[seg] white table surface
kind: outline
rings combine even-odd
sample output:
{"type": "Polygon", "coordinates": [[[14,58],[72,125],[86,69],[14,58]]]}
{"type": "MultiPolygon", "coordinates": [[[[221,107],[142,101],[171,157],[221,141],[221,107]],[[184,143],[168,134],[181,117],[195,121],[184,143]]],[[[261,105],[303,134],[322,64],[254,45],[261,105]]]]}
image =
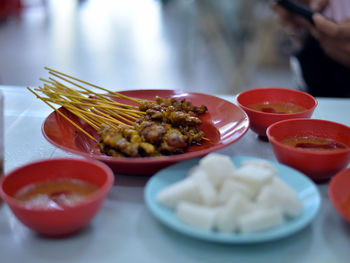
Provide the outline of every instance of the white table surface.
{"type": "MultiPolygon", "coordinates": [[[[143,193],[148,177],[116,175],[116,184],[112,189],[101,211],[88,227],[77,235],[62,239],[49,239],[38,236],[19,222],[5,204],[0,209],[0,262],[7,263],[17,262],[24,263],[59,262],[180,262],[266,262],[270,263],[277,262],[285,263],[292,262],[345,263],[350,261],[350,225],[343,220],[330,203],[327,192],[328,184],[318,185],[322,198],[321,209],[313,222],[306,228],[288,237],[267,243],[243,245],[224,245],[197,240],[179,234],[164,226],[155,219],[144,204],[143,193]]],[[[46,141],[41,132],[41,127],[44,119],[52,110],[23,87],[0,86],[5,96],[5,173],[17,167],[39,159],[68,156],[74,156],[56,148],[46,141]]],[[[220,151],[225,154],[254,156],[276,161],[269,143],[260,141],[253,132],[249,131],[242,139],[220,151]]],[[[331,120],[350,126],[350,99],[334,99],[320,98],[318,106],[312,118],[331,120]]],[[[219,96],[233,102],[234,96],[219,96]]]]}

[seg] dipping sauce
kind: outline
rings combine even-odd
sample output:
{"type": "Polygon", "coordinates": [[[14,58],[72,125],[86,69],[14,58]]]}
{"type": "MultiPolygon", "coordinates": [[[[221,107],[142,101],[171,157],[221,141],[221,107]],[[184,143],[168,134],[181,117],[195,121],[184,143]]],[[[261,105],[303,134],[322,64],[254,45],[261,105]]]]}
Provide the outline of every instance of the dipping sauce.
{"type": "Polygon", "coordinates": [[[337,151],[345,149],[349,147],[344,144],[334,140],[317,137],[311,136],[307,137],[293,137],[284,140],[280,142],[286,145],[297,148],[301,148],[306,150],[315,151],[337,151]]]}
{"type": "Polygon", "coordinates": [[[50,180],[38,183],[28,185],[24,187],[17,192],[15,196],[16,199],[24,202],[26,207],[30,208],[53,209],[58,209],[62,210],[66,206],[73,206],[82,201],[97,190],[97,186],[82,180],[74,179],[58,179],[56,180],[50,180]]]}
{"type": "Polygon", "coordinates": [[[290,103],[282,102],[265,102],[261,103],[253,104],[247,106],[248,108],[259,111],[269,113],[286,114],[302,112],[306,110],[304,107],[290,103]]]}

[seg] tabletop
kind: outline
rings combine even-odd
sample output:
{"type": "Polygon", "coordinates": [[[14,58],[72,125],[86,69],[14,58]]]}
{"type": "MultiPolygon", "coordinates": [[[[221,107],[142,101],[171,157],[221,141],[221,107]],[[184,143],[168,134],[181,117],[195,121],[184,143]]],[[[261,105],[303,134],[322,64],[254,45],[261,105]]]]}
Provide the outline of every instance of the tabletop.
{"type": "MultiPolygon", "coordinates": [[[[115,185],[110,192],[100,212],[87,228],[75,235],[60,239],[53,239],[41,237],[28,229],[17,220],[6,205],[2,205],[0,209],[0,261],[5,263],[20,262],[32,263],[51,262],[165,262],[287,262],[325,262],[349,262],[350,254],[350,225],[343,220],[330,203],[327,183],[317,185],[323,198],[320,211],[310,225],[293,235],[274,241],[255,244],[237,245],[221,244],[199,240],[182,235],[168,228],[154,218],[145,205],[143,197],[144,187],[150,177],[142,176],[128,176],[117,174],[115,185]]],[[[52,110],[22,87],[0,86],[5,98],[5,131],[5,173],[17,167],[37,160],[58,157],[79,157],[56,148],[44,139],[41,130],[43,121],[52,110]]],[[[268,142],[260,141],[255,134],[249,130],[239,141],[219,151],[224,154],[252,156],[277,161],[268,142]]],[[[350,126],[350,117],[347,113],[350,108],[350,99],[318,98],[319,103],[312,118],[331,120],[350,126]]],[[[234,103],[234,96],[212,94],[234,103]]]]}

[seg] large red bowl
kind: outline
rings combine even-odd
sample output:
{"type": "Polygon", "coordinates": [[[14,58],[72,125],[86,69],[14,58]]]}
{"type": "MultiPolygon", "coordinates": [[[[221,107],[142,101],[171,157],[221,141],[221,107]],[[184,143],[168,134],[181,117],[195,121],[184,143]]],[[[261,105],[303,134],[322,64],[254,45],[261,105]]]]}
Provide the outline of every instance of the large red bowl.
{"type": "Polygon", "coordinates": [[[280,162],[292,167],[304,173],[315,181],[323,181],[328,179],[339,171],[347,166],[350,160],[350,127],[345,125],[329,121],[316,119],[292,119],[290,120],[284,120],[271,125],[267,130],[267,135],[275,155],[280,162]],[[293,137],[311,137],[309,136],[319,137],[336,141],[348,146],[346,148],[338,151],[310,151],[303,149],[291,147],[280,142],[284,140],[293,137]]]}
{"type": "Polygon", "coordinates": [[[328,191],[330,200],[336,209],[342,216],[343,218],[349,222],[350,222],[350,168],[348,168],[336,174],[330,181],[328,191]]]}
{"type": "MultiPolygon", "coordinates": [[[[180,161],[196,157],[200,157],[229,145],[240,139],[246,133],[249,128],[249,121],[248,117],[244,111],[234,104],[230,102],[217,97],[205,94],[178,90],[132,90],[130,91],[120,91],[126,96],[150,100],[155,100],[155,96],[165,97],[169,97],[191,101],[195,105],[205,104],[208,108],[208,112],[200,116],[202,123],[200,127],[204,132],[206,137],[210,139],[199,146],[192,146],[183,154],[159,157],[121,158],[107,156],[99,151],[98,144],[79,131],[74,126],[61,116],[55,112],[51,113],[46,119],[42,127],[42,131],[45,138],[54,145],[66,151],[86,157],[99,160],[110,166],[114,172],[122,174],[145,175],[151,175],[163,168],[180,161]]],[[[94,137],[98,139],[97,132],[73,115],[62,108],[60,109],[80,126],[88,130],[94,137]]],[[[131,101],[119,100],[121,103],[130,104],[131,101]]]]}
{"type": "Polygon", "coordinates": [[[113,185],[114,179],[114,175],[111,169],[106,165],[100,162],[86,159],[58,158],[39,161],[25,165],[14,170],[1,179],[0,184],[0,195],[10,208],[15,215],[24,225],[41,234],[47,236],[61,236],[71,234],[79,230],[88,224],[98,212],[108,192],[113,185]],[[87,198],[73,206],[67,207],[61,210],[57,209],[34,208],[26,206],[21,202],[14,198],[15,194],[23,187],[32,184],[48,180],[60,179],[61,178],[79,179],[96,185],[98,189],[87,198]]]}
{"type": "Polygon", "coordinates": [[[257,88],[244,91],[238,94],[236,98],[238,105],[248,114],[250,121],[250,128],[262,138],[266,138],[266,129],[273,123],[283,120],[297,118],[307,118],[311,117],[313,112],[317,105],[317,100],[310,95],[304,92],[292,89],[273,87],[268,87],[264,88],[257,88]],[[301,112],[284,114],[262,112],[260,111],[254,110],[248,107],[250,105],[260,103],[265,103],[268,102],[291,103],[303,107],[307,110],[301,112]]]}

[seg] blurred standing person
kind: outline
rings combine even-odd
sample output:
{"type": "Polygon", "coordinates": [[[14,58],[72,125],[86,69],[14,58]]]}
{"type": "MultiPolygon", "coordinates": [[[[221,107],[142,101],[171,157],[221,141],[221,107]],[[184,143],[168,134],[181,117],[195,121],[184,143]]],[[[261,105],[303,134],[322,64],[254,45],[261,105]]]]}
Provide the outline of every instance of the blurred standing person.
{"type": "Polygon", "coordinates": [[[279,20],[296,42],[296,48],[292,62],[293,68],[299,73],[303,80],[300,85],[302,89],[306,89],[311,95],[321,97],[350,97],[350,0],[294,0],[307,6],[318,13],[313,15],[314,26],[301,17],[288,11],[274,2],[273,9],[277,14],[279,20]]]}

